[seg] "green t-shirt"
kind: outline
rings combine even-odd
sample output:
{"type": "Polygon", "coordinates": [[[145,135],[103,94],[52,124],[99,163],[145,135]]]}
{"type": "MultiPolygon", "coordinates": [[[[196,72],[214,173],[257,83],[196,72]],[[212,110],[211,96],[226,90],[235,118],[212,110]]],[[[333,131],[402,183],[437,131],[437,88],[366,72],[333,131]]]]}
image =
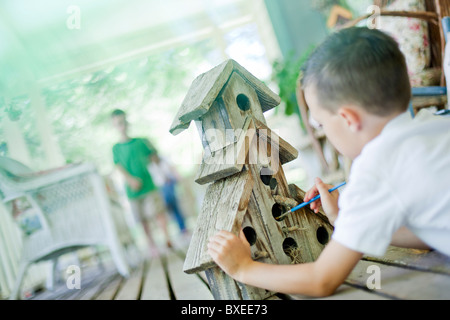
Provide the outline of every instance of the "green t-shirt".
{"type": "Polygon", "coordinates": [[[149,172],[147,167],[149,163],[151,155],[155,153],[155,151],[147,140],[142,138],[133,138],[128,141],[123,143],[118,143],[113,146],[113,157],[114,163],[120,165],[131,175],[142,180],[142,186],[140,190],[135,191],[130,188],[128,184],[126,184],[126,192],[128,197],[132,199],[137,198],[149,192],[157,189],[149,172]]]}

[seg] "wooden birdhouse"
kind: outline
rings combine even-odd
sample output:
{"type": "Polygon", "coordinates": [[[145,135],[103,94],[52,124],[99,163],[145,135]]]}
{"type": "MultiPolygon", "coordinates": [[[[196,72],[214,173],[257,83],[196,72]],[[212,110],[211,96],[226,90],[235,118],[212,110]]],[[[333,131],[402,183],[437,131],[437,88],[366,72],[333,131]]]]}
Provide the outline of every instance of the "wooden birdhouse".
{"type": "Polygon", "coordinates": [[[190,126],[190,121],[195,121],[204,149],[204,157],[195,181],[200,184],[209,183],[184,264],[184,272],[189,273],[205,272],[215,299],[267,299],[276,293],[235,282],[217,266],[207,252],[208,239],[219,230],[226,230],[238,234],[242,227],[251,247],[253,259],[268,263],[277,264],[301,263],[314,261],[319,255],[328,241],[333,230],[324,214],[315,214],[307,207],[300,209],[280,220],[276,217],[303,201],[304,191],[292,184],[288,185],[281,165],[297,158],[298,154],[297,150],[268,128],[263,113],[280,104],[280,98],[265,85],[234,60],[227,60],[194,80],[170,128],[170,133],[177,134],[190,126]]]}

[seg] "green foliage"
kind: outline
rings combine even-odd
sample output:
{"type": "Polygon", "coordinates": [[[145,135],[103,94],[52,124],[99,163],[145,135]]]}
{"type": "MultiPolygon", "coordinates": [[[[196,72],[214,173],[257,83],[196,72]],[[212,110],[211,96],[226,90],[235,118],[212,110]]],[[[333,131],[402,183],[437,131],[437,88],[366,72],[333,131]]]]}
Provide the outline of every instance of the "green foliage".
{"type": "Polygon", "coordinates": [[[4,97],[0,97],[0,110],[3,110],[7,115],[11,121],[15,121],[19,120],[22,114],[24,108],[25,108],[29,105],[30,101],[30,100],[27,95],[23,95],[12,98],[9,102],[5,101],[4,97]]]}
{"type": "Polygon", "coordinates": [[[294,53],[292,52],[284,59],[280,61],[275,61],[273,64],[273,80],[278,84],[279,90],[279,95],[285,106],[284,114],[288,116],[295,114],[299,117],[301,127],[305,132],[304,124],[299,111],[296,96],[296,91],[297,79],[301,68],[315,47],[311,45],[303,54],[296,58],[294,53]]]}
{"type": "Polygon", "coordinates": [[[204,55],[213,49],[207,40],[196,44],[178,48],[97,71],[90,74],[85,74],[71,80],[48,87],[43,90],[48,116],[65,158],[68,162],[91,161],[97,164],[101,171],[108,172],[112,167],[112,156],[111,149],[118,137],[111,124],[110,115],[113,109],[120,108],[127,112],[129,121],[131,122],[130,135],[149,138],[157,147],[164,148],[164,135],[168,133],[169,126],[192,80],[197,73],[198,65],[205,61],[204,55]]]}

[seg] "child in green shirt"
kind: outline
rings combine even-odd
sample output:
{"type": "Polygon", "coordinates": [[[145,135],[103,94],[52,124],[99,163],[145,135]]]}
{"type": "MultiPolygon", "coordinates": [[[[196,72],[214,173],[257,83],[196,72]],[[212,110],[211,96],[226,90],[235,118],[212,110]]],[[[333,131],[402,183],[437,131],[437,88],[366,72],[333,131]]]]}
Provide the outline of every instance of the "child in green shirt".
{"type": "Polygon", "coordinates": [[[166,238],[166,243],[168,247],[172,247],[169,238],[166,217],[164,213],[165,209],[164,203],[160,193],[153,181],[147,167],[152,157],[156,155],[156,151],[147,139],[141,138],[132,138],[128,136],[128,124],[126,120],[126,113],[122,110],[116,108],[111,115],[113,125],[118,131],[120,135],[120,141],[113,146],[113,159],[116,166],[123,175],[126,183],[125,187],[132,211],[135,217],[143,226],[149,241],[150,249],[150,255],[154,256],[158,254],[157,247],[151,234],[149,223],[156,218],[159,225],[162,229],[166,238]]]}

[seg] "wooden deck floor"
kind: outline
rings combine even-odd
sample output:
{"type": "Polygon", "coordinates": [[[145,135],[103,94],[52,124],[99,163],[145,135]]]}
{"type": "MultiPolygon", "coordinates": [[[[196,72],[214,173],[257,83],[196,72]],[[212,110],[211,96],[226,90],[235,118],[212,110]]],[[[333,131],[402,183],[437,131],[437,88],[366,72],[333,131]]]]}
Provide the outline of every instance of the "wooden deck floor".
{"type": "MultiPolygon", "coordinates": [[[[124,278],[117,273],[112,265],[108,265],[103,269],[92,267],[82,271],[81,288],[69,290],[65,284],[60,284],[54,291],[44,291],[35,295],[32,299],[37,300],[43,299],[52,300],[214,300],[204,275],[186,275],[182,270],[185,252],[173,250],[158,258],[143,261],[134,268],[129,278],[124,278]]],[[[434,252],[401,249],[392,247],[382,259],[377,259],[366,257],[362,259],[343,285],[339,287],[334,295],[321,299],[362,300],[395,299],[450,299],[450,258],[434,252]],[[379,274],[379,288],[375,281],[379,274]],[[376,286],[369,289],[371,283],[376,286]]],[[[305,296],[294,296],[278,295],[275,299],[311,299],[305,296]]]]}
{"type": "Polygon", "coordinates": [[[206,278],[199,275],[187,275],[182,270],[184,258],[183,251],[173,250],[157,258],[142,261],[133,268],[130,277],[125,278],[118,274],[112,263],[107,264],[103,269],[98,267],[91,267],[87,268],[81,272],[81,284],[80,289],[68,289],[66,283],[60,283],[53,291],[47,290],[39,293],[30,299],[35,300],[213,300],[206,278]]]}

